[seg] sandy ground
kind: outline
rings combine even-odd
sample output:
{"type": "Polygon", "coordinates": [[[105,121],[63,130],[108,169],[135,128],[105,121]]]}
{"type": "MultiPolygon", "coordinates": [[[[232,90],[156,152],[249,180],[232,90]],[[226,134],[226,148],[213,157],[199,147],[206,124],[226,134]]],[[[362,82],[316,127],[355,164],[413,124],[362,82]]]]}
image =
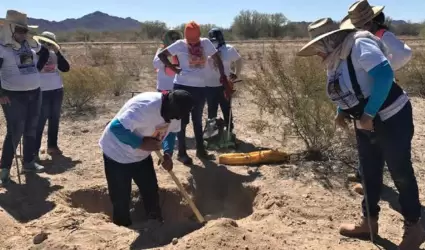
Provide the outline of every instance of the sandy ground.
{"type": "MultiPolygon", "coordinates": [[[[187,167],[175,162],[174,171],[194,200],[202,214],[210,221],[204,226],[199,225],[189,207],[166,171],[156,167],[160,190],[160,198],[166,223],[162,225],[146,224],[137,188],[133,186],[133,200],[132,217],[138,229],[134,230],[116,226],[110,221],[111,207],[107,193],[101,154],[98,144],[98,140],[106,124],[130,96],[130,93],[120,97],[99,99],[96,103],[96,111],[88,114],[76,116],[64,111],[59,142],[64,153],[63,157],[53,158],[44,154],[40,157],[48,170],[43,174],[21,176],[23,184],[0,190],[0,249],[88,249],[203,249],[313,249],[317,250],[332,249],[380,249],[369,242],[342,237],[337,233],[340,222],[349,222],[359,218],[361,197],[350,190],[352,184],[346,182],[346,174],[352,171],[353,164],[349,166],[338,162],[313,162],[295,161],[287,164],[254,166],[220,166],[216,161],[202,162],[195,158],[195,166],[187,167]],[[47,238],[40,244],[34,244],[33,238],[42,232],[47,238]]],[[[250,101],[251,97],[242,92],[234,99],[235,131],[239,140],[239,151],[249,151],[259,147],[279,148],[276,131],[267,131],[259,136],[249,125],[258,117],[256,108],[250,101]]],[[[391,181],[387,178],[383,194],[379,244],[382,249],[395,249],[402,237],[402,218],[398,211],[397,194],[391,181]]],[[[424,161],[423,149],[425,141],[425,121],[422,115],[425,109],[425,100],[413,98],[416,126],[413,151],[413,161],[421,192],[424,188],[424,161]]],[[[155,80],[152,72],[143,75],[139,90],[154,90],[155,80]]],[[[294,138],[282,149],[294,154],[303,148],[294,138]]],[[[190,152],[194,157],[192,131],[189,127],[190,152]]],[[[4,135],[6,126],[0,126],[0,136],[4,135]]],[[[273,117],[265,116],[271,122],[273,117]]],[[[424,201],[423,191],[420,199],[424,201]]],[[[14,166],[11,173],[16,173],[14,166]]]]}

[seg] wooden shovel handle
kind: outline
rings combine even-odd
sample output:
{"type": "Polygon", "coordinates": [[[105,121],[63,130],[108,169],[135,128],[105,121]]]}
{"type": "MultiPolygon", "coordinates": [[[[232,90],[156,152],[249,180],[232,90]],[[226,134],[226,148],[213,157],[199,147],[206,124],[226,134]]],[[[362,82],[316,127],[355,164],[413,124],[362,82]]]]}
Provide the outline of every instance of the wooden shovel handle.
{"type": "MultiPolygon", "coordinates": [[[[168,171],[168,172],[171,176],[173,180],[178,187],[180,191],[189,204],[192,210],[196,216],[199,222],[202,223],[206,221],[199,211],[196,206],[193,202],[190,197],[187,193],[178,179],[172,170],[168,171]]],[[[159,151],[155,151],[155,152],[161,163],[164,159],[162,153],[159,151]]]]}

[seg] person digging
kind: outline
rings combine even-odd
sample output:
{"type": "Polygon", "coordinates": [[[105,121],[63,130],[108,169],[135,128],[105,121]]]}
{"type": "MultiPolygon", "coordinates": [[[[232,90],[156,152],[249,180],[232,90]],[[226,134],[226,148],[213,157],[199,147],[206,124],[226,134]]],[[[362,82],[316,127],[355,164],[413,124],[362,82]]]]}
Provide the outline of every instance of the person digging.
{"type": "Polygon", "coordinates": [[[161,165],[167,171],[172,170],[173,166],[172,156],[177,133],[181,128],[181,118],[191,112],[194,102],[192,95],[185,90],[175,90],[168,92],[147,92],[139,94],[127,101],[118,113],[106,127],[100,139],[99,144],[103,152],[105,172],[110,199],[113,207],[113,224],[128,227],[133,224],[130,217],[131,183],[133,179],[140,191],[144,204],[147,219],[163,222],[159,200],[157,180],[151,155],[152,151],[157,151],[163,149],[164,155],[161,165]]]}

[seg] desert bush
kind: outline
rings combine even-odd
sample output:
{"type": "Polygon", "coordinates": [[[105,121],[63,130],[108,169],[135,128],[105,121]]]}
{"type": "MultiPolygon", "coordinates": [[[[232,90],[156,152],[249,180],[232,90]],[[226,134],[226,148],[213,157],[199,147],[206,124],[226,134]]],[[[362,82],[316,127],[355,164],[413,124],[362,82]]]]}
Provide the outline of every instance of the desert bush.
{"type": "Polygon", "coordinates": [[[400,71],[396,72],[396,77],[401,86],[411,95],[416,95],[421,97],[425,97],[425,52],[416,50],[413,54],[413,57],[409,63],[404,67],[400,71]]]}
{"type": "Polygon", "coordinates": [[[314,158],[320,157],[331,148],[335,133],[333,118],[335,114],[335,107],[328,99],[325,92],[326,74],[324,69],[320,62],[314,58],[304,58],[294,57],[288,61],[284,54],[273,48],[265,54],[264,60],[258,60],[258,64],[254,65],[255,76],[247,81],[247,87],[254,97],[254,102],[258,106],[260,114],[266,112],[274,116],[274,126],[283,129],[282,133],[284,136],[292,133],[301,138],[305,144],[307,151],[307,156],[314,158]]]}
{"type": "Polygon", "coordinates": [[[92,65],[95,66],[109,65],[114,64],[112,47],[110,46],[100,47],[98,48],[90,46],[88,47],[89,57],[90,57],[92,61],[92,65]]]}
{"type": "Polygon", "coordinates": [[[64,106],[73,109],[78,112],[83,111],[89,107],[93,103],[94,99],[100,95],[103,91],[106,85],[108,78],[104,71],[98,68],[88,67],[74,67],[68,72],[63,74],[64,94],[65,92],[64,101],[64,106]]]}
{"type": "Polygon", "coordinates": [[[112,94],[115,96],[119,96],[121,95],[128,90],[131,82],[132,74],[133,73],[129,72],[129,68],[123,64],[127,64],[122,62],[119,64],[117,64],[103,67],[103,74],[105,77],[105,87],[108,94],[112,94]]]}

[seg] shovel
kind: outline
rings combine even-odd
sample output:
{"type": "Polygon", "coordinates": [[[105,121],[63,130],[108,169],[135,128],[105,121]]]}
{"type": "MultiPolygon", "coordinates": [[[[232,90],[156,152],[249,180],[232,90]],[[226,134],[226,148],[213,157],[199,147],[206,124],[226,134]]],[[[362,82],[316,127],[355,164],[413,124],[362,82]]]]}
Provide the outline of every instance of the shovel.
{"type": "MultiPolygon", "coordinates": [[[[175,182],[179,189],[182,194],[189,204],[192,210],[196,216],[200,224],[206,223],[204,218],[199,211],[187,193],[178,179],[172,170],[168,171],[168,172],[171,176],[174,182],[175,182]]],[[[159,151],[155,151],[155,152],[159,159],[161,165],[164,159],[162,153],[159,151]]]]}

